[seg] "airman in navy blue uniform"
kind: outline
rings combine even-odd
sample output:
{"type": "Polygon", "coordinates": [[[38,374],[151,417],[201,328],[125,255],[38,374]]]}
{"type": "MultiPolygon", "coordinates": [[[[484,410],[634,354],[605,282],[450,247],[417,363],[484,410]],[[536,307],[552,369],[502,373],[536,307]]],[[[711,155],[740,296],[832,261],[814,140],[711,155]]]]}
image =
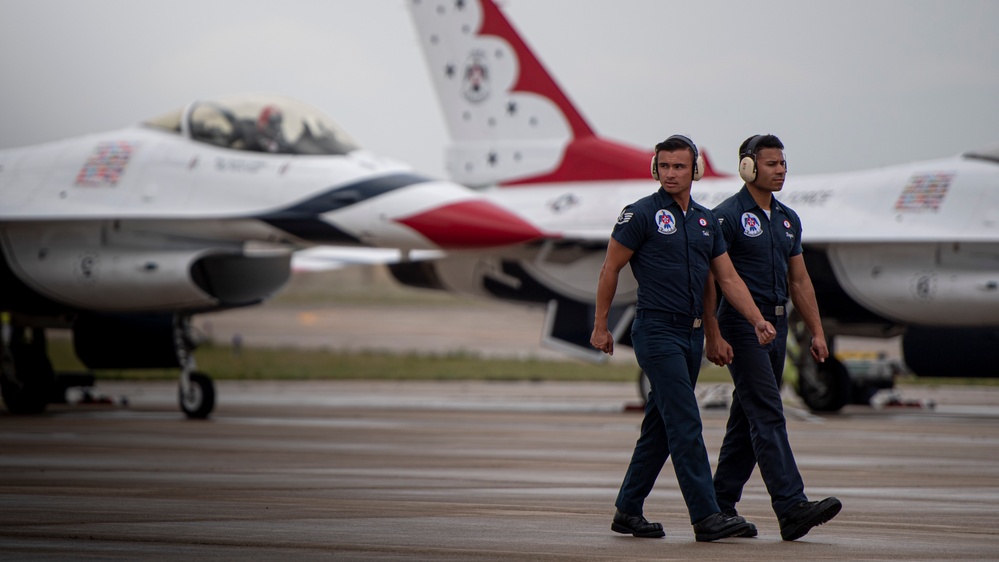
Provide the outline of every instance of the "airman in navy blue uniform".
{"type": "Polygon", "coordinates": [[[744,534],[753,526],[740,516],[723,516],[715,497],[697,402],[694,392],[704,344],[702,322],[704,292],[710,269],[733,306],[745,313],[748,329],[754,332],[760,345],[770,342],[777,332],[763,317],[729,259],[713,213],[690,199],[691,182],[701,176],[705,167],[692,140],[677,134],[656,145],[651,174],[660,182],[660,190],[624,208],[615,224],[599,278],[592,346],[612,355],[614,339],[606,324],[622,267],[629,264],[638,283],[638,298],[632,332],[635,354],[652,385],[639,438],[618,496],[611,530],[639,537],[659,538],[665,535],[661,524],[648,522],[643,515],[644,503],[669,455],[698,541],[711,541],[744,534]]]}
{"type": "MultiPolygon", "coordinates": [[[[785,358],[787,332],[786,307],[789,297],[813,336],[810,349],[815,360],[822,363],[829,355],[814,292],[802,255],[800,219],[794,211],[774,198],[773,193],[781,190],[787,172],[782,142],[774,135],[757,135],[747,139],[740,148],[740,174],[746,183],[738,193],[721,203],[714,209],[734,267],[746,284],[756,305],[777,330],[777,337],[763,348],[758,344],[752,330],[748,330],[740,313],[723,296],[714,317],[716,297],[713,283],[709,283],[705,296],[707,357],[714,363],[728,366],[735,385],[729,418],[714,479],[714,486],[719,505],[724,513],[734,515],[744,487],[757,463],[778,517],[783,540],[794,540],[835,516],[842,507],[836,497],[809,503],[789,444],[780,391],[785,358]]],[[[754,527],[749,536],[757,534],[754,527]]]]}

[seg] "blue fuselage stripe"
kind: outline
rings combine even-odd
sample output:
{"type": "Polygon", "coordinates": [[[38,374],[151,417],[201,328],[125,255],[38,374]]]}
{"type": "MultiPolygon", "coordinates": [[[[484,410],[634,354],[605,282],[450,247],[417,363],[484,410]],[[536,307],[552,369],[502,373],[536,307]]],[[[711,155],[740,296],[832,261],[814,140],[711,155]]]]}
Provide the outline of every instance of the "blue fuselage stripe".
{"type": "Polygon", "coordinates": [[[284,209],[258,217],[261,220],[279,229],[302,239],[317,243],[348,244],[362,244],[358,238],[333,226],[321,218],[322,214],[341,209],[411,185],[432,180],[415,174],[401,173],[371,179],[331,189],[284,209]]]}

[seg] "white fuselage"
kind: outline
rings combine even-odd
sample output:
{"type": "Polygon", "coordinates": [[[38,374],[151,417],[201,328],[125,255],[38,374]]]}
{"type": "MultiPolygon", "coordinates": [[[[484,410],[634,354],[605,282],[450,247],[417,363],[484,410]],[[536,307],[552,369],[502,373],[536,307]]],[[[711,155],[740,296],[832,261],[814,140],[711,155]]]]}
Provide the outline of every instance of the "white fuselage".
{"type": "MultiPolygon", "coordinates": [[[[20,281],[44,298],[78,309],[120,312],[198,310],[256,302],[271,295],[286,279],[291,253],[298,248],[325,244],[439,251],[445,238],[466,247],[460,240],[461,220],[478,229],[476,216],[462,216],[453,209],[491,207],[480,194],[449,181],[430,180],[412,174],[408,167],[359,149],[340,155],[295,155],[231,150],[144,125],[31,147],[0,151],[0,245],[9,268],[20,281]],[[223,256],[243,259],[258,266],[229,283],[242,285],[231,292],[239,302],[227,302],[205,288],[210,280],[197,283],[196,263],[223,256]],[[451,213],[451,230],[412,227],[405,222],[425,215],[430,225],[438,212],[451,213]],[[282,268],[283,275],[262,273],[282,268]]],[[[466,246],[490,245],[496,232],[489,231],[466,246]]],[[[226,279],[241,275],[229,266],[226,279]]]]}

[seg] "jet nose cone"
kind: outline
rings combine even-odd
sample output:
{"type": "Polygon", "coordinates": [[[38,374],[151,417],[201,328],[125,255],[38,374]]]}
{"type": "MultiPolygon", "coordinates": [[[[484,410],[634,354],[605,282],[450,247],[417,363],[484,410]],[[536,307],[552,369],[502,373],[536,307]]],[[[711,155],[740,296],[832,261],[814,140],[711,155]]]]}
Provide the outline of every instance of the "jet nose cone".
{"type": "Polygon", "coordinates": [[[441,248],[452,249],[479,248],[501,246],[523,243],[543,237],[543,233],[535,227],[516,215],[496,205],[484,200],[472,200],[450,204],[396,220],[423,235],[441,248]]]}

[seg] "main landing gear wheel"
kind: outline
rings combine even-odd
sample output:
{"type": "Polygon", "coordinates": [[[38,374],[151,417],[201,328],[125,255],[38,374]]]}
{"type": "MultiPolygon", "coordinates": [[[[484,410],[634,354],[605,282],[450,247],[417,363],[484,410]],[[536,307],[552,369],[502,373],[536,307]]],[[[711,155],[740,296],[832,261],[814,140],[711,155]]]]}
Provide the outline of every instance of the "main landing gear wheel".
{"type": "Polygon", "coordinates": [[[804,365],[799,367],[798,380],[798,393],[804,402],[811,410],[821,412],[833,412],[838,411],[849,402],[851,391],[851,383],[849,373],[845,365],[833,356],[828,357],[824,363],[816,364],[809,353],[804,365]]]}
{"type": "Polygon", "coordinates": [[[797,345],[788,346],[788,353],[798,372],[797,391],[802,400],[810,410],[818,412],[836,412],[849,402],[851,395],[851,381],[849,372],[843,363],[835,357],[832,338],[827,339],[830,356],[822,363],[816,363],[809,349],[810,335],[800,315],[792,308],[788,318],[789,330],[797,345]]]}
{"type": "Polygon", "coordinates": [[[188,375],[188,382],[186,390],[182,380],[179,390],[179,406],[189,419],[206,419],[214,408],[215,400],[215,389],[211,378],[203,373],[195,372],[188,375]]]}
{"type": "Polygon", "coordinates": [[[9,412],[18,415],[34,415],[43,412],[47,407],[56,376],[46,353],[46,342],[44,329],[14,327],[3,343],[2,354],[0,361],[0,393],[9,412]]]}

